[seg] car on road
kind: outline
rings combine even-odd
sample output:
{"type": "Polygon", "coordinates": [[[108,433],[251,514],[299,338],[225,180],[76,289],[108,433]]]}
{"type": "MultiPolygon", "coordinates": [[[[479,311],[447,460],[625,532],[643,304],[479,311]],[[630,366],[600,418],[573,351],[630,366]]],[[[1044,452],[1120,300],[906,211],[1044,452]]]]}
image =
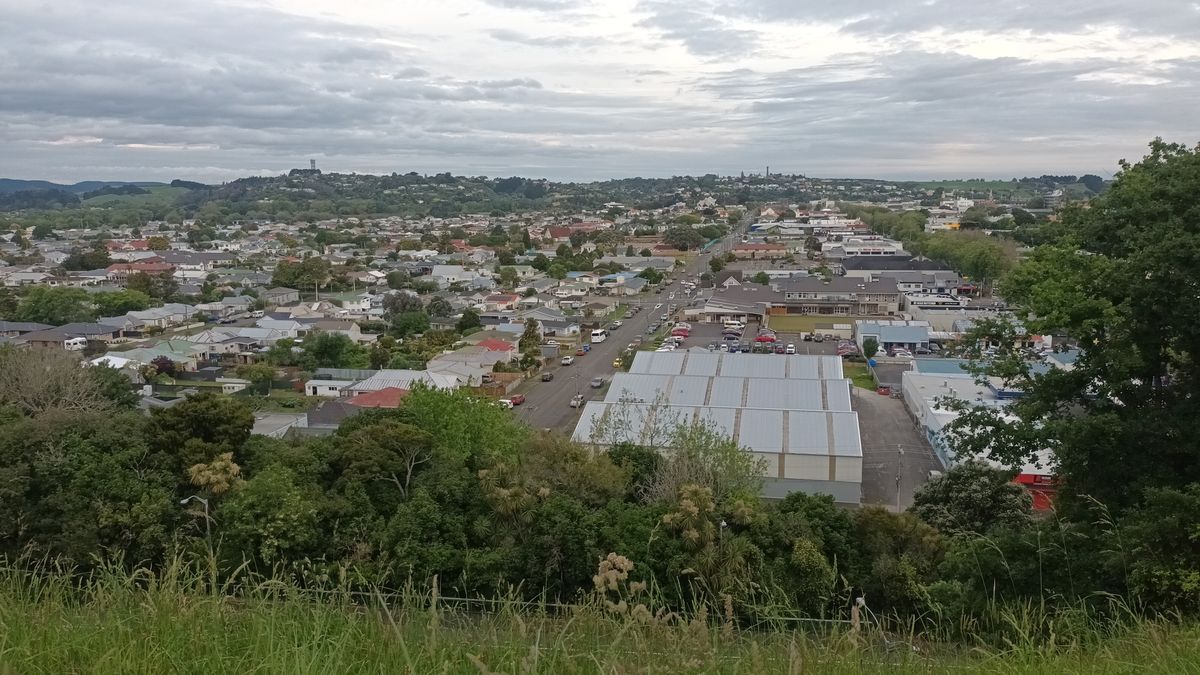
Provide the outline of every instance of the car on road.
{"type": "Polygon", "coordinates": [[[569,404],[571,408],[578,408],[583,406],[584,402],[584,396],[581,394],[577,394],[571,398],[569,404]]]}
{"type": "Polygon", "coordinates": [[[499,403],[509,408],[523,404],[526,400],[524,395],[516,394],[506,398],[499,399],[499,403]]]}
{"type": "Polygon", "coordinates": [[[793,343],[789,343],[786,345],[785,352],[787,354],[797,354],[796,345],[793,343]]]}
{"type": "Polygon", "coordinates": [[[588,351],[581,347],[576,350],[575,355],[576,356],[582,356],[586,354],[587,352],[588,351]]]}
{"type": "Polygon", "coordinates": [[[603,377],[597,376],[592,379],[590,383],[590,388],[600,388],[604,386],[605,380],[603,377]]]}
{"type": "Polygon", "coordinates": [[[551,382],[554,378],[554,374],[551,372],[544,372],[541,376],[541,382],[551,382]]]}
{"type": "Polygon", "coordinates": [[[623,362],[619,357],[612,362],[612,366],[619,369],[623,366],[623,362]]]}
{"type": "Polygon", "coordinates": [[[664,322],[669,320],[669,315],[665,313],[660,316],[660,321],[664,322]]]}
{"type": "Polygon", "coordinates": [[[561,362],[561,366],[569,366],[573,364],[575,360],[575,357],[570,355],[562,357],[561,362]]]}
{"type": "Polygon", "coordinates": [[[717,350],[718,346],[719,345],[715,342],[710,342],[707,346],[708,351],[713,351],[717,350]]]}
{"type": "Polygon", "coordinates": [[[514,407],[514,403],[510,399],[504,398],[505,399],[500,399],[496,401],[497,405],[504,408],[510,409],[514,407]]]}
{"type": "Polygon", "coordinates": [[[722,352],[728,352],[730,351],[730,347],[728,343],[721,343],[719,346],[719,350],[722,352]]]}
{"type": "Polygon", "coordinates": [[[618,329],[623,326],[623,322],[618,320],[619,321],[614,321],[610,326],[610,330],[613,330],[618,329]]]}

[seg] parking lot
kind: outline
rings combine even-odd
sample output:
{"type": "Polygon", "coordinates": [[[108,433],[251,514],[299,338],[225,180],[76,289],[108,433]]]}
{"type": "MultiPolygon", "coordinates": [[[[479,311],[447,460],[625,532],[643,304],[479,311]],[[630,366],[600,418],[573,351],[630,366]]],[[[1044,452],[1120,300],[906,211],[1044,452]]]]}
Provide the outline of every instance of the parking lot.
{"type": "MultiPolygon", "coordinates": [[[[691,322],[690,335],[683,346],[687,348],[696,347],[706,347],[714,343],[719,347],[724,342],[722,334],[723,328],[722,324],[691,322]]],[[[796,333],[784,333],[780,332],[775,334],[777,339],[776,344],[795,344],[797,354],[826,355],[836,355],[837,342],[828,340],[820,343],[802,341],[800,335],[796,333]]],[[[742,343],[753,344],[760,325],[756,322],[751,322],[744,330],[742,336],[737,342],[742,343]]]]}

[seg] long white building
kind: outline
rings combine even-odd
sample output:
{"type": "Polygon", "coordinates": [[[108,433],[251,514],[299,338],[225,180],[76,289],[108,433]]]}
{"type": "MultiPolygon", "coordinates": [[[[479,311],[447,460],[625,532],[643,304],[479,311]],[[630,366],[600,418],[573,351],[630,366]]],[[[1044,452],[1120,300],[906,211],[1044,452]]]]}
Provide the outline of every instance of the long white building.
{"type": "Polygon", "coordinates": [[[780,498],[797,491],[832,495],[838,503],[857,504],[861,501],[862,449],[857,414],[851,408],[850,382],[844,375],[840,358],[832,356],[753,354],[731,354],[696,349],[673,352],[642,352],[636,356],[629,373],[616,374],[604,400],[588,402],[573,435],[574,440],[604,447],[623,441],[661,447],[672,427],[696,421],[710,423],[765,463],[764,497],[780,498]]]}

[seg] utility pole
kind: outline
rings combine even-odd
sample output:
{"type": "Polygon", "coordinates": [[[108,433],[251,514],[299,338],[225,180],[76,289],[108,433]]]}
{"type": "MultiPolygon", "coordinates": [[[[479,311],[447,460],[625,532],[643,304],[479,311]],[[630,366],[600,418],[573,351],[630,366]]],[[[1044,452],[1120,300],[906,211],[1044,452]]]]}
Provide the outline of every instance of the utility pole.
{"type": "Polygon", "coordinates": [[[896,512],[898,515],[901,511],[901,486],[904,451],[902,445],[898,444],[898,459],[897,470],[895,479],[896,487],[896,512]]]}

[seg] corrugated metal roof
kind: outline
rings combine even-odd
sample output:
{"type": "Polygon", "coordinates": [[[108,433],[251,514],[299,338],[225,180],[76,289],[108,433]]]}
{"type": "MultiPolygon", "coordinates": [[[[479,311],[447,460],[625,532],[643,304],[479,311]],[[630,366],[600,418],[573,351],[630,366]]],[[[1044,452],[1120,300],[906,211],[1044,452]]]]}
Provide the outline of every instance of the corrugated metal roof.
{"type": "Polygon", "coordinates": [[[791,380],[767,378],[676,376],[666,376],[641,373],[619,373],[614,376],[604,402],[613,403],[624,400],[651,404],[661,397],[670,405],[689,405],[719,408],[743,408],[827,411],[851,411],[849,384],[846,380],[791,380]]]}
{"type": "Polygon", "coordinates": [[[783,437],[784,411],[769,410],[741,409],[741,413],[737,439],[739,444],[753,451],[777,453],[783,452],[785,448],[783,437]]]}
{"type": "Polygon", "coordinates": [[[738,408],[743,406],[744,387],[746,382],[745,378],[734,378],[722,377],[713,379],[709,395],[708,406],[738,408]]]}
{"type": "Polygon", "coordinates": [[[669,375],[717,375],[725,377],[747,377],[781,379],[844,379],[840,357],[828,355],[817,355],[735,354],[690,350],[670,352],[637,352],[629,372],[669,375]]]}
{"type": "Polygon", "coordinates": [[[690,375],[707,376],[716,376],[721,354],[717,353],[689,351],[684,374],[690,375]]]}

